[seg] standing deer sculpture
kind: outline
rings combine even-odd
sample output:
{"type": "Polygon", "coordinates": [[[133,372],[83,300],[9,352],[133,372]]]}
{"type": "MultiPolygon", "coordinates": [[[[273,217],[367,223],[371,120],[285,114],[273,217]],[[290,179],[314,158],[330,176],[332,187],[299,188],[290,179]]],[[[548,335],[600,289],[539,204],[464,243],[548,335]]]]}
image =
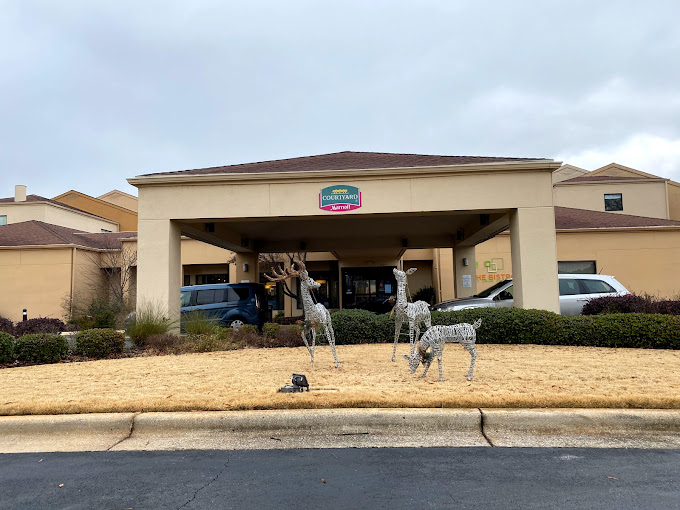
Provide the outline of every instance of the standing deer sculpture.
{"type": "Polygon", "coordinates": [[[431,317],[428,303],[424,301],[418,301],[414,303],[408,303],[406,296],[406,288],[407,276],[413,274],[417,268],[410,268],[405,272],[394,268],[393,272],[397,281],[397,299],[393,310],[396,314],[395,325],[395,332],[392,362],[395,362],[397,345],[403,322],[408,320],[409,328],[410,352],[413,356],[415,343],[418,341],[420,333],[420,323],[424,322],[427,328],[431,328],[431,317]]]}
{"type": "Polygon", "coordinates": [[[302,339],[310,354],[312,365],[314,362],[314,354],[316,339],[316,326],[319,325],[330,345],[337,369],[339,366],[335,348],[335,340],[330,313],[323,304],[314,302],[310,289],[315,289],[320,287],[319,283],[310,278],[303,262],[296,259],[292,264],[291,269],[279,269],[278,273],[274,268],[272,271],[273,277],[265,274],[266,278],[273,282],[283,281],[289,278],[298,277],[300,281],[300,287],[305,320],[302,332],[302,339]],[[308,340],[308,336],[311,332],[311,348],[308,340]]]}

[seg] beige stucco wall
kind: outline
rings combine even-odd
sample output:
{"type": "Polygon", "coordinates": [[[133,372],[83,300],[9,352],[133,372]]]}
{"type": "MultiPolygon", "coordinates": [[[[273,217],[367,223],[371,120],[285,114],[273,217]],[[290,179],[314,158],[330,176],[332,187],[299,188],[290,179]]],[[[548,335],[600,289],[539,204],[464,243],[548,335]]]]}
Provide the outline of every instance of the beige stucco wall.
{"type": "Polygon", "coordinates": [[[604,194],[622,193],[623,210],[615,213],[667,219],[669,215],[665,181],[659,180],[657,181],[623,182],[615,182],[592,184],[583,182],[571,184],[557,183],[553,189],[555,206],[569,207],[604,212],[604,194]]]}
{"type": "Polygon", "coordinates": [[[132,211],[137,212],[138,208],[138,202],[137,198],[116,190],[114,190],[98,197],[97,198],[109,203],[114,204],[132,211]]]}
{"type": "Polygon", "coordinates": [[[669,209],[669,219],[680,220],[680,184],[670,181],[667,184],[668,195],[669,209]]]}
{"type": "Polygon", "coordinates": [[[22,310],[26,307],[29,318],[42,317],[62,318],[63,312],[61,305],[63,299],[68,296],[71,286],[73,250],[69,248],[47,249],[0,249],[0,315],[16,322],[22,320],[22,310]]]}
{"type": "Polygon", "coordinates": [[[407,174],[389,179],[357,176],[346,178],[341,176],[300,178],[284,182],[277,182],[276,176],[270,174],[272,182],[267,184],[256,181],[245,183],[215,182],[189,186],[185,184],[141,187],[139,191],[140,202],[139,211],[140,219],[243,218],[264,217],[333,216],[339,214],[318,209],[319,189],[340,182],[360,186],[362,194],[362,208],[347,212],[343,215],[382,213],[493,209],[546,206],[552,205],[550,172],[470,172],[469,174],[412,176],[407,174]]]}
{"type": "MultiPolygon", "coordinates": [[[[680,279],[675,268],[680,260],[680,229],[665,229],[635,229],[615,231],[557,231],[557,261],[568,261],[595,260],[598,272],[616,277],[622,284],[632,292],[653,294],[662,297],[671,298],[680,295],[680,279]]],[[[477,275],[478,291],[484,290],[499,280],[512,277],[510,245],[510,236],[506,232],[477,246],[477,275]],[[491,273],[484,265],[485,260],[498,263],[501,258],[506,270],[491,273]]]]}
{"type": "Polygon", "coordinates": [[[99,232],[104,229],[114,232],[118,231],[118,223],[96,218],[85,214],[70,210],[54,204],[37,202],[24,202],[22,203],[4,203],[0,204],[0,215],[7,215],[7,224],[19,223],[19,222],[35,220],[84,231],[87,232],[99,232]]]}
{"type": "Polygon", "coordinates": [[[137,231],[137,213],[114,204],[88,196],[78,192],[71,191],[54,198],[54,200],[77,208],[118,223],[120,231],[137,231]]]}

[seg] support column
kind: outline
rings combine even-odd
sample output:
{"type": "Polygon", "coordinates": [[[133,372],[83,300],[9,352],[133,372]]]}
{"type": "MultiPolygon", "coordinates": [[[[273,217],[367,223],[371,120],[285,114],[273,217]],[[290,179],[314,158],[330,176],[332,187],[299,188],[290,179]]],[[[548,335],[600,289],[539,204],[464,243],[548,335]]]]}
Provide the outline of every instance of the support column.
{"type": "Polygon", "coordinates": [[[559,298],[554,211],[553,207],[537,207],[535,208],[520,208],[510,213],[510,230],[512,259],[514,306],[518,308],[533,309],[542,309],[559,313],[559,298]]]}
{"type": "Polygon", "coordinates": [[[439,248],[433,250],[434,260],[433,282],[436,292],[436,302],[439,302],[453,299],[455,296],[455,285],[454,283],[455,275],[453,250],[450,248],[439,248]]]}
{"type": "Polygon", "coordinates": [[[235,276],[233,280],[234,283],[240,283],[245,281],[255,283],[259,283],[259,254],[255,252],[245,252],[241,253],[236,253],[235,268],[235,276]]]}
{"type": "Polygon", "coordinates": [[[139,220],[138,224],[137,273],[137,313],[143,308],[150,306],[158,308],[168,316],[173,322],[173,332],[179,332],[179,319],[181,276],[182,271],[181,262],[180,230],[178,224],[170,220],[139,220]]]}
{"type": "Polygon", "coordinates": [[[476,269],[475,262],[476,262],[475,245],[471,246],[459,246],[454,249],[455,285],[455,298],[469,297],[477,293],[476,269]]]}

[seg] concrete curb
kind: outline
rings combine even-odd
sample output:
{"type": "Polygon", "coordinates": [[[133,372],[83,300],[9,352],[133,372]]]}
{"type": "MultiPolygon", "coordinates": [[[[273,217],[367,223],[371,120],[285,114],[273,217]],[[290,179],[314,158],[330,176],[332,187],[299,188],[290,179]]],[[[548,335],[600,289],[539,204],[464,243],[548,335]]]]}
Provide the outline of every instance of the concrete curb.
{"type": "Polygon", "coordinates": [[[7,453],[38,451],[93,451],[106,450],[129,437],[133,425],[134,413],[104,413],[98,414],[31,416],[18,416],[0,417],[0,452],[7,453]]]}
{"type": "Polygon", "coordinates": [[[324,410],[277,410],[221,412],[165,413],[147,413],[138,415],[135,420],[135,433],[197,431],[195,430],[245,432],[280,432],[305,430],[312,434],[336,434],[400,432],[431,432],[453,430],[476,432],[480,430],[481,417],[478,409],[328,409],[324,410]]]}
{"type": "Polygon", "coordinates": [[[281,410],[169,413],[140,413],[0,417],[0,452],[140,450],[369,447],[374,446],[567,446],[680,448],[680,410],[564,409],[330,409],[326,410],[281,410]]]}

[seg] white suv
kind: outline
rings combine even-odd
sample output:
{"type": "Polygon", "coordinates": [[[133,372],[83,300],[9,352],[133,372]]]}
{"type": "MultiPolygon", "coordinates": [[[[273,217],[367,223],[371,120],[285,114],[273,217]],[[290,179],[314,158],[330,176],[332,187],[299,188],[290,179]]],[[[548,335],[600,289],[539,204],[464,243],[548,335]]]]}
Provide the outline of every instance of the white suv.
{"type": "MultiPolygon", "coordinates": [[[[558,274],[560,311],[562,315],[580,315],[585,303],[592,299],[605,296],[628,295],[629,291],[612,276],[591,274],[558,274]]],[[[510,307],[514,305],[513,287],[512,278],[500,282],[476,295],[466,298],[457,299],[436,304],[432,306],[432,311],[453,311],[472,308],[493,307],[510,307]]]]}

